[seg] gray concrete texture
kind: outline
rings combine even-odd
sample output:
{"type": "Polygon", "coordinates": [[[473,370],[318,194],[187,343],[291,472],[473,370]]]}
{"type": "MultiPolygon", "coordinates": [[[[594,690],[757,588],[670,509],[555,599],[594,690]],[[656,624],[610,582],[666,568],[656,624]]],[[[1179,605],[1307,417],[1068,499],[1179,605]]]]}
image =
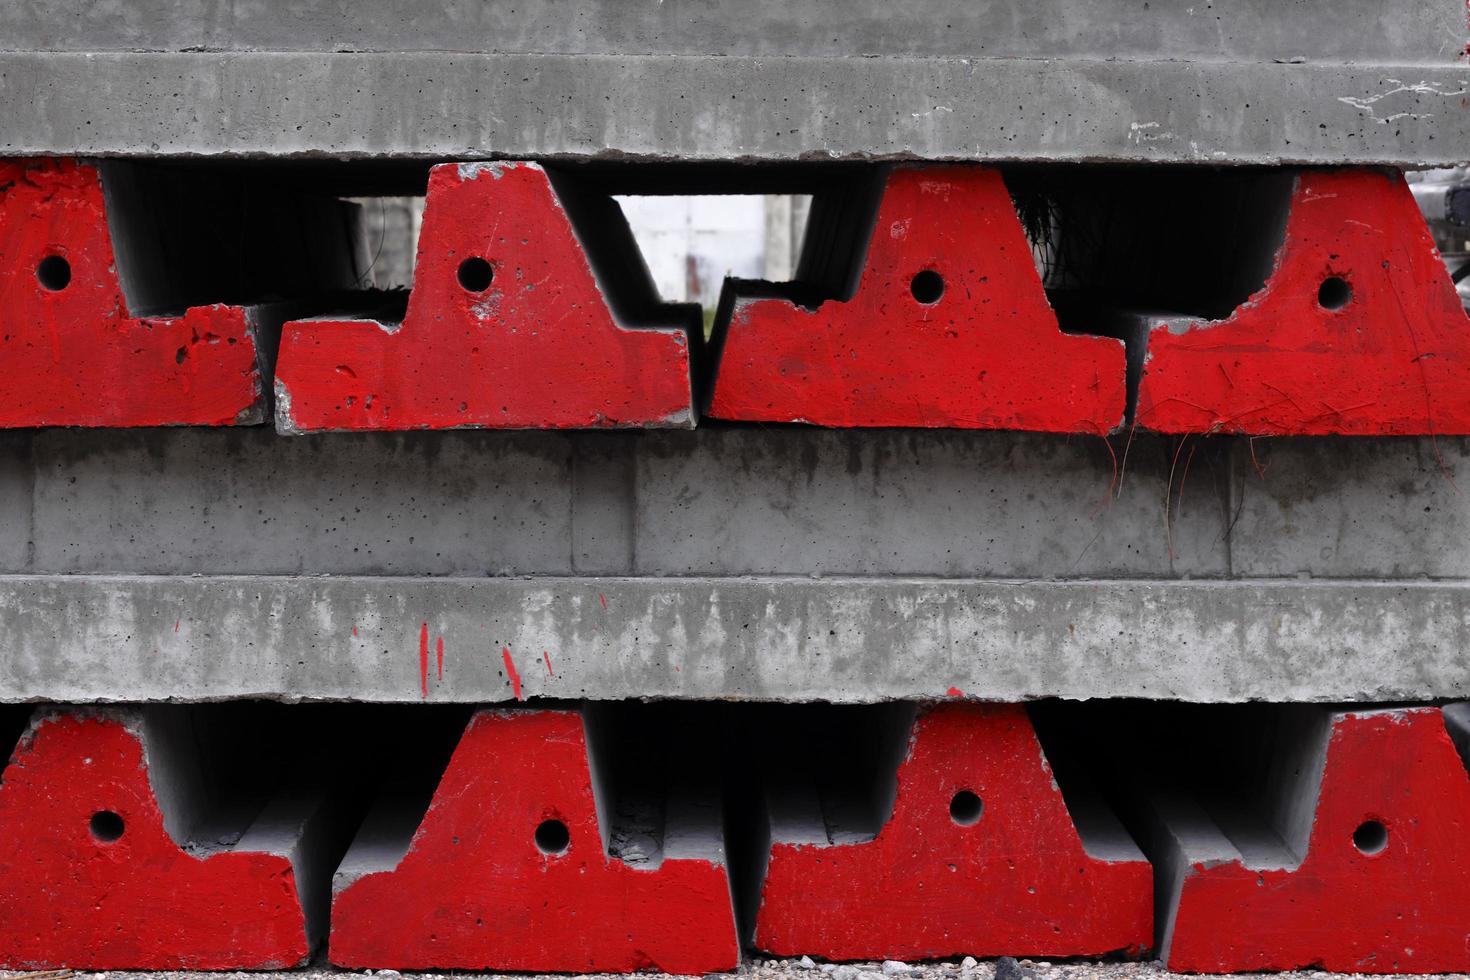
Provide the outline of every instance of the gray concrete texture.
{"type": "Polygon", "coordinates": [[[267,429],[49,430],[0,433],[0,573],[28,574],[508,576],[871,575],[1038,579],[1313,578],[1470,579],[1470,557],[1461,544],[1470,533],[1470,439],[1267,439],[1051,436],[996,432],[711,427],[692,432],[564,433],[463,432],[279,437],[267,429]]]}
{"type": "Polygon", "coordinates": [[[0,100],[11,108],[0,136],[0,152],[16,156],[58,154],[515,158],[628,157],[741,161],[852,158],[1448,165],[1470,157],[1469,70],[1463,57],[1470,30],[1461,0],[1271,0],[1195,5],[1107,0],[1012,0],[983,4],[944,0],[919,5],[828,0],[715,4],[562,0],[512,5],[457,0],[410,12],[394,0],[283,5],[225,0],[145,0],[137,3],[0,4],[0,100]]]}
{"type": "MultiPolygon", "coordinates": [[[[11,108],[0,136],[2,155],[538,159],[616,159],[758,162],[877,159],[1235,164],[1375,164],[1411,167],[1452,166],[1470,159],[1470,70],[1446,58],[1412,63],[1322,63],[1311,52],[1253,60],[1117,60],[1103,49],[1093,58],[889,57],[405,52],[374,54],[303,52],[0,52],[0,103],[11,108]]],[[[1322,23],[1353,25],[1353,37],[1373,36],[1336,12],[1316,18],[1322,23]]]]}
{"type": "Polygon", "coordinates": [[[389,702],[507,702],[516,698],[605,699],[656,698],[860,702],[964,696],[1005,701],[1133,697],[1209,702],[1256,700],[1385,701],[1470,697],[1464,650],[1470,622],[1470,593],[1464,583],[1181,582],[747,578],[460,578],[20,576],[0,579],[0,701],[200,701],[251,697],[389,702]]]}
{"type": "Polygon", "coordinates": [[[362,0],[283,4],[260,0],[65,0],[43,4],[9,4],[0,9],[0,49],[47,51],[266,51],[363,52],[428,51],[602,55],[814,57],[874,56],[1281,61],[1304,57],[1313,61],[1456,65],[1470,31],[1463,4],[1455,0],[1300,0],[1290,3],[1256,0],[1195,8],[1117,0],[1010,0],[980,5],[958,0],[929,0],[921,5],[841,0],[757,0],[739,5],[681,2],[630,5],[620,0],[556,0],[514,5],[455,0],[410,9],[395,0],[362,0]]]}
{"type": "Polygon", "coordinates": [[[418,646],[423,623],[448,649],[445,680],[429,679],[429,699],[477,703],[514,697],[501,649],[509,649],[527,697],[610,699],[648,697],[858,701],[945,696],[952,687],[980,699],[1140,696],[1200,701],[1429,699],[1470,696],[1464,641],[1470,569],[1461,544],[1470,528],[1470,440],[1072,438],[991,432],[711,428],[685,433],[437,433],[280,438],[268,430],[36,431],[0,435],[0,700],[203,700],[250,696],[408,701],[423,699],[418,646]]]}

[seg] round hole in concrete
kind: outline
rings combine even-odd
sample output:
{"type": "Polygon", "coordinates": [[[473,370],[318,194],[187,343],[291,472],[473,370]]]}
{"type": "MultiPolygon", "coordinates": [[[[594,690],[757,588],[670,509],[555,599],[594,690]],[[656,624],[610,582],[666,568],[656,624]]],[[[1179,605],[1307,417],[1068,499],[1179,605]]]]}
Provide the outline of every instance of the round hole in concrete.
{"type": "Polygon", "coordinates": [[[1361,853],[1365,855],[1372,855],[1377,854],[1384,850],[1388,842],[1388,830],[1382,822],[1375,820],[1367,820],[1360,824],[1355,830],[1352,836],[1353,845],[1361,853]]]}
{"type": "Polygon", "coordinates": [[[940,274],[932,270],[925,270],[916,274],[911,281],[910,287],[911,293],[916,301],[925,305],[932,305],[938,302],[943,296],[945,285],[943,278],[940,274]]]}
{"type": "Polygon", "coordinates": [[[569,831],[565,823],[556,819],[549,819],[540,823],[535,830],[534,838],[536,845],[541,852],[550,855],[559,855],[567,851],[570,841],[569,831]]]}
{"type": "Polygon", "coordinates": [[[68,260],[59,255],[49,255],[41,260],[36,267],[36,277],[41,286],[50,291],[61,291],[69,285],[72,275],[72,271],[68,260]]]}
{"type": "Polygon", "coordinates": [[[983,812],[983,803],[980,797],[972,791],[965,789],[955,793],[951,800],[949,808],[950,816],[955,823],[962,826],[969,826],[977,823],[983,812]]]}
{"type": "Polygon", "coordinates": [[[116,812],[109,810],[99,810],[92,815],[89,821],[89,831],[96,840],[106,843],[114,842],[123,835],[125,828],[123,818],[116,812]]]}
{"type": "Polygon", "coordinates": [[[1346,306],[1353,298],[1353,291],[1347,280],[1339,276],[1328,276],[1320,284],[1318,294],[1318,303],[1323,309],[1331,311],[1339,310],[1346,306]]]}
{"type": "Polygon", "coordinates": [[[458,268],[457,277],[460,284],[465,290],[472,292],[482,292],[489,288],[493,280],[494,274],[493,268],[485,259],[478,257],[472,257],[462,261],[458,268]]]}

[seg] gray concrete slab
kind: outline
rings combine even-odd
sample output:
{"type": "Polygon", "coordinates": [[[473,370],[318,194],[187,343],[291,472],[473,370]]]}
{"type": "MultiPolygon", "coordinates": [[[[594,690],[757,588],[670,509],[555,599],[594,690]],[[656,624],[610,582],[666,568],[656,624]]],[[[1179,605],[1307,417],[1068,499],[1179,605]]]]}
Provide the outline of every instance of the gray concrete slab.
{"type": "Polygon", "coordinates": [[[417,433],[281,438],[267,430],[46,431],[0,435],[0,573],[447,575],[907,575],[984,578],[1469,578],[1470,439],[1172,439],[1119,435],[1111,440],[1001,432],[709,428],[685,433],[417,433]]]}
{"type": "Polygon", "coordinates": [[[755,578],[441,578],[0,576],[0,700],[137,701],[241,698],[496,702],[522,698],[719,698],[853,702],[944,697],[954,691],[985,699],[1138,697],[1189,700],[1396,701],[1470,697],[1466,638],[1470,623],[1470,582],[1205,582],[755,578]],[[443,678],[421,638],[444,648],[443,678]]]}
{"type": "Polygon", "coordinates": [[[222,430],[177,429],[147,432],[83,432],[54,430],[34,436],[34,569],[64,573],[114,571],[160,574],[183,572],[422,574],[488,575],[538,570],[546,574],[571,573],[572,508],[571,445],[563,436],[507,434],[491,439],[382,435],[284,439],[265,429],[228,433],[222,430]]]}
{"type": "Polygon", "coordinates": [[[18,570],[28,567],[32,560],[31,537],[33,527],[34,471],[29,434],[21,432],[2,432],[0,436],[0,568],[18,570]]]}
{"type": "Polygon", "coordinates": [[[1300,439],[1260,439],[1238,443],[1233,453],[1235,518],[1231,538],[1232,569],[1236,575],[1269,577],[1303,575],[1315,577],[1458,578],[1470,576],[1470,472],[1470,440],[1456,438],[1300,439]]]}
{"type": "MultiPolygon", "coordinates": [[[[656,438],[639,443],[636,574],[909,574],[988,577],[1173,576],[1222,577],[1228,572],[1225,462],[1213,449],[1193,455],[1183,498],[1164,503],[1174,460],[1168,444],[1146,439],[1113,451],[1102,439],[951,431],[775,429],[705,430],[695,442],[656,438]]],[[[1175,485],[1183,482],[1184,458],[1180,456],[1175,485]]]]}
{"type": "MultiPolygon", "coordinates": [[[[1451,166],[1470,158],[1470,117],[1461,104],[1470,92],[1470,69],[1455,60],[1465,32],[1444,27],[1451,0],[1441,0],[1428,30],[1440,41],[1378,63],[1324,62],[1313,49],[1276,43],[1254,3],[1254,29],[1271,38],[1257,60],[1242,61],[1215,51],[1196,60],[1133,60],[1103,45],[1087,58],[913,55],[859,57],[619,53],[293,52],[190,51],[12,51],[0,53],[0,103],[10,108],[0,135],[0,155],[29,155],[404,158],[625,158],[702,161],[791,161],[809,159],[1033,160],[1269,164],[1281,163],[1451,166]]],[[[1313,16],[1315,4],[1292,6],[1308,25],[1352,24],[1351,38],[1398,37],[1332,11],[1313,16]]],[[[1184,34],[1150,41],[1159,58],[1184,34]]],[[[1203,44],[1208,31],[1184,31],[1203,44]]]]}
{"type": "Polygon", "coordinates": [[[1224,576],[1228,571],[1226,463],[1214,449],[1179,455],[1167,520],[1165,494],[1176,462],[1169,443],[1140,437],[1129,447],[1116,438],[1121,486],[1115,486],[1114,454],[1101,439],[977,432],[830,431],[790,428],[654,433],[420,433],[282,438],[267,430],[43,431],[16,445],[14,471],[0,474],[0,542],[0,572],[179,574],[491,575],[888,574],[1037,578],[1224,576]]]}
{"type": "Polygon", "coordinates": [[[133,0],[126,2],[73,2],[7,5],[0,9],[0,47],[7,50],[288,51],[414,51],[751,56],[942,56],[946,57],[1176,59],[1267,61],[1304,57],[1308,60],[1453,64],[1470,31],[1459,0],[1293,0],[1242,0],[1203,9],[1115,0],[999,0],[981,6],[961,0],[929,0],[921,5],[896,5],[868,0],[755,0],[741,4],[628,4],[619,0],[562,0],[511,6],[468,0],[448,0],[407,14],[396,0],[331,0],[285,5],[233,0],[133,0]]]}

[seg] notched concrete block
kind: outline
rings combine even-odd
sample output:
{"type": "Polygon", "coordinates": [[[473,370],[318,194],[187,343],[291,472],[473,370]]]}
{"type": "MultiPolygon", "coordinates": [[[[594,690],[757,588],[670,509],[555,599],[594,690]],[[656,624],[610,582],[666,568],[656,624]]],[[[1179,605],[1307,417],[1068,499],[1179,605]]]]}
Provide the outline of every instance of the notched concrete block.
{"type": "Polygon", "coordinates": [[[1403,176],[1365,170],[1303,171],[1291,199],[1285,239],[1265,286],[1223,322],[1195,324],[1180,333],[1178,321],[1156,325],[1149,334],[1137,409],[1139,427],[1174,433],[1239,433],[1251,435],[1446,435],[1470,433],[1470,324],[1403,176]]]}
{"type": "MultiPolygon", "coordinates": [[[[1465,940],[1470,904],[1464,883],[1470,871],[1470,779],[1456,745],[1468,743],[1464,707],[1422,707],[1336,712],[1314,707],[1285,707],[1277,736],[1264,743],[1268,750],[1254,793],[1235,793],[1228,800],[1163,792],[1149,798],[1150,853],[1160,872],[1161,955],[1169,970],[1215,974],[1307,968],[1356,973],[1438,973],[1470,970],[1465,940]]],[[[1249,754],[1246,743],[1232,741],[1222,759],[1249,754]]]]}
{"type": "Polygon", "coordinates": [[[755,919],[755,947],[784,956],[811,955],[833,960],[925,959],[960,955],[1079,956],[1149,947],[1152,930],[1152,869],[1112,815],[1087,793],[1065,802],[1024,706],[955,703],[925,708],[899,736],[903,752],[895,784],[876,808],[880,825],[866,824],[809,785],[776,787],[770,799],[772,849],[755,919]]]}
{"type": "Polygon", "coordinates": [[[321,431],[486,428],[692,427],[691,351],[704,340],[697,306],[662,304],[616,202],[530,164],[442,165],[431,171],[413,284],[401,325],[391,330],[377,320],[332,318],[287,323],[283,331],[276,381],[290,396],[277,402],[277,430],[287,434],[321,431]]]}
{"type": "Polygon", "coordinates": [[[260,805],[224,802],[211,791],[210,761],[198,754],[196,734],[183,708],[41,710],[20,739],[0,784],[0,961],[9,969],[267,970],[303,964],[325,929],[312,888],[326,894],[322,860],[330,860],[330,848],[317,847],[328,812],[321,794],[277,798],[260,805]]]}
{"type": "Polygon", "coordinates": [[[94,167],[65,160],[0,161],[0,287],[7,300],[0,314],[0,375],[7,379],[0,401],[0,427],[214,425],[248,424],[261,419],[266,398],[260,359],[262,318],[243,307],[220,303],[193,306],[176,315],[140,316],[130,311],[119,272],[119,259],[128,249],[120,242],[116,254],[100,175],[94,167]]]}
{"type": "Polygon", "coordinates": [[[1014,207],[999,171],[977,167],[899,167],[854,200],[815,200],[798,282],[788,286],[732,281],[724,289],[712,344],[719,355],[708,412],[714,418],[856,427],[884,426],[1029,430],[1105,434],[1123,423],[1126,395],[1125,344],[1114,338],[1063,334],[1046,296],[1014,207]]]}
{"type": "Polygon", "coordinates": [[[381,797],[336,874],[330,958],[336,966],[574,972],[626,972],[651,969],[680,975],[732,970],[739,960],[730,886],[724,858],[718,797],[696,792],[659,802],[631,832],[614,836],[605,783],[591,752],[582,716],[574,711],[480,711],[471,719],[424,814],[390,795],[381,797]]]}

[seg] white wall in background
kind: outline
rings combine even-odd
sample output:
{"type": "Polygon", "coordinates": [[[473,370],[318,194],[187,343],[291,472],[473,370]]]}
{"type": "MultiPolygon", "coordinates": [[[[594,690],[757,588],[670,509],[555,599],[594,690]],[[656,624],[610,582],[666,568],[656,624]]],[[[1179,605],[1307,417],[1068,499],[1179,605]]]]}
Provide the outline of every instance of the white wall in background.
{"type": "Polygon", "coordinates": [[[716,305],[722,281],[727,277],[783,280],[791,277],[808,199],[787,196],[727,195],[723,196],[631,196],[618,198],[662,298],[668,301],[690,301],[709,307],[716,305]]]}

